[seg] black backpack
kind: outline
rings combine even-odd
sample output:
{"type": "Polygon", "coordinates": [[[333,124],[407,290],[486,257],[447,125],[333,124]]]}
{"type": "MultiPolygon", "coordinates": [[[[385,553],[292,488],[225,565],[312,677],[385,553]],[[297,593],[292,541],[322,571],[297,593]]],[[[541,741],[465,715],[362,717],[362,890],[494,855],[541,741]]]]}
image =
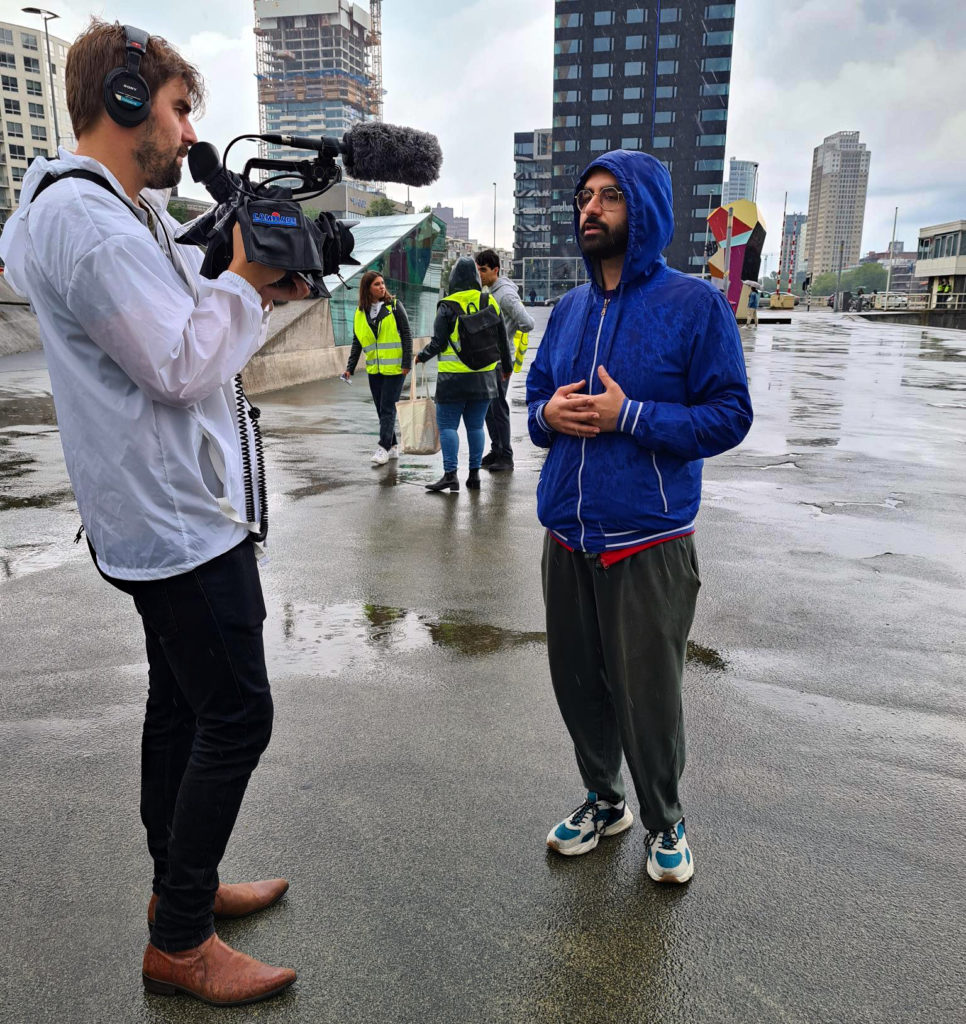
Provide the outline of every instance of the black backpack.
{"type": "Polygon", "coordinates": [[[481,296],[481,308],[477,309],[473,303],[469,302],[466,312],[456,301],[444,299],[439,305],[448,305],[457,311],[457,340],[450,343],[460,359],[470,370],[481,370],[501,360],[501,353],[499,344],[501,317],[488,293],[481,296]]]}

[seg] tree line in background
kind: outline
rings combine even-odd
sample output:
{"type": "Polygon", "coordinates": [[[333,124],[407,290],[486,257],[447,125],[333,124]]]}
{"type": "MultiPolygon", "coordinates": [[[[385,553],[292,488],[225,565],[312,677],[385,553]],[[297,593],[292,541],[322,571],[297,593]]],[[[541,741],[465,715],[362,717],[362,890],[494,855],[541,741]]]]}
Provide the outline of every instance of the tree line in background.
{"type": "MultiPolygon", "coordinates": [[[[841,277],[840,290],[856,293],[860,287],[867,293],[885,290],[888,276],[887,269],[877,262],[863,264],[843,272],[841,277]]],[[[811,283],[811,291],[813,295],[828,295],[835,292],[838,279],[837,273],[830,272],[818,275],[811,283]]],[[[771,292],[778,290],[777,277],[773,274],[763,278],[762,291],[771,292]]],[[[792,286],[792,293],[799,295],[804,294],[800,283],[792,286]]],[[[787,280],[782,280],[782,291],[787,291],[787,280]]]]}

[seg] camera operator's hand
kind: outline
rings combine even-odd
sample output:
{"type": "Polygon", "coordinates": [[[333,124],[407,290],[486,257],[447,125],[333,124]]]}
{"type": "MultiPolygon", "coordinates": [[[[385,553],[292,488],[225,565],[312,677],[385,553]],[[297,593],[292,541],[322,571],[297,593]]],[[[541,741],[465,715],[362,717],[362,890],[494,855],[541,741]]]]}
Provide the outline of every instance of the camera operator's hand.
{"type": "Polygon", "coordinates": [[[304,299],[309,293],[308,285],[300,278],[296,277],[291,284],[279,286],[278,282],[287,274],[283,269],[269,267],[259,263],[249,262],[246,255],[240,226],[236,223],[233,230],[233,257],[228,269],[250,283],[259,292],[264,306],[276,300],[285,300],[304,299]]]}

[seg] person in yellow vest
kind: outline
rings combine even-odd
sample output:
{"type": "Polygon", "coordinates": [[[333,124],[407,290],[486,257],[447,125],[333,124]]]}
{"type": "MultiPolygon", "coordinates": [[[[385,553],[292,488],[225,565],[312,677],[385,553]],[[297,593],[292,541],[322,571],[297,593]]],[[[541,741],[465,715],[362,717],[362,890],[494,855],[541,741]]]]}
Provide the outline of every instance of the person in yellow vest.
{"type": "MultiPolygon", "coordinates": [[[[459,444],[457,431],[461,418],[465,426],[469,448],[469,475],[465,483],[469,489],[480,489],[479,473],[485,440],[484,421],[491,401],[498,393],[496,362],[475,371],[461,361],[452,343],[458,341],[458,309],[471,313],[479,309],[482,287],[479,271],[473,257],[465,256],[458,259],[450,274],[448,294],[438,308],[431,342],[416,356],[418,363],[439,356],[435,401],[443,460],[443,477],[426,487],[428,491],[460,491],[457,477],[459,444]]],[[[514,369],[502,315],[499,319],[499,364],[504,382],[514,369]]],[[[491,296],[490,301],[500,311],[496,302],[491,296]]]]}
{"type": "Polygon", "coordinates": [[[404,379],[411,369],[412,349],[412,335],[407,315],[402,303],[388,292],[382,275],[372,269],[363,274],[360,284],[358,308],[355,313],[353,340],[343,379],[348,381],[354,372],[362,351],[366,356],[366,370],[371,393],[378,414],[380,428],[379,443],[370,460],[376,465],[384,465],[391,459],[398,459],[397,437],[395,433],[396,404],[399,400],[404,379]]]}

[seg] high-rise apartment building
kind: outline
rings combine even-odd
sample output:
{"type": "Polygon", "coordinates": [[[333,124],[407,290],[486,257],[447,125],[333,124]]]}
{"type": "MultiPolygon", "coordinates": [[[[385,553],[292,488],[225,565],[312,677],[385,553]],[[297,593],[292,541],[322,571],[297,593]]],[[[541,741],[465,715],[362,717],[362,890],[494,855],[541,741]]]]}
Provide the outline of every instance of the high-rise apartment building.
{"type": "Polygon", "coordinates": [[[59,131],[61,144],[72,150],[76,146],[67,109],[64,82],[64,68],[69,42],[50,35],[50,68],[46,66],[46,44],[43,30],[9,23],[0,23],[0,92],[3,98],[3,116],[0,134],[0,226],[5,222],[19,204],[21,183],[31,161],[36,157],[53,157],[56,153],[56,132],[52,103],[56,103],[56,127],[59,131]],[[51,97],[51,76],[54,90],[51,97]]]}
{"type": "Polygon", "coordinates": [[[669,167],[673,185],[674,239],[665,254],[671,266],[686,272],[700,272],[705,263],[706,214],[721,203],[735,7],[734,3],[704,3],[692,0],[667,3],[660,0],[556,0],[552,138],[551,255],[572,256],[579,252],[573,237],[571,204],[576,176],[598,154],[619,148],[651,152],[669,167]]]}
{"type": "Polygon", "coordinates": [[[856,131],[842,131],[829,136],[814,150],[809,198],[807,248],[808,270],[812,276],[837,270],[841,258],[842,268],[858,263],[860,252],[871,155],[856,131]]]}
{"type": "MultiPolygon", "coordinates": [[[[341,135],[359,121],[382,118],[381,45],[378,22],[381,0],[371,0],[372,13],[349,0],[254,0],[260,131],[302,136],[341,135]]],[[[315,154],[262,143],[261,156],[272,159],[288,159],[315,154]]]]}
{"type": "Polygon", "coordinates": [[[549,255],[551,230],[550,216],[551,172],[551,129],[541,129],[530,132],[514,133],[514,260],[518,260],[549,255]]]}
{"type": "Polygon", "coordinates": [[[740,160],[732,157],[729,162],[729,174],[728,179],[724,184],[723,190],[722,205],[744,198],[753,202],[757,200],[758,175],[759,162],[740,160]]]}
{"type": "Polygon", "coordinates": [[[454,208],[450,207],[444,207],[439,202],[431,212],[447,225],[447,238],[454,238],[469,242],[469,219],[461,216],[456,216],[454,208]]]}
{"type": "Polygon", "coordinates": [[[803,251],[803,238],[808,217],[800,212],[785,215],[780,246],[778,274],[779,291],[789,291],[805,266],[805,257],[803,251]]]}

